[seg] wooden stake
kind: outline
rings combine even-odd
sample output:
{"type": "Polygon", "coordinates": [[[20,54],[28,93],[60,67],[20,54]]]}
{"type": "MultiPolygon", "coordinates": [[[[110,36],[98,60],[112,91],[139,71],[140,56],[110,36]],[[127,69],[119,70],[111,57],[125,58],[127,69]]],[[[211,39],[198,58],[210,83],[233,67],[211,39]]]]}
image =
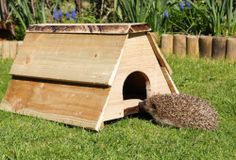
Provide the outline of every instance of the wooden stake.
{"type": "Polygon", "coordinates": [[[10,41],[9,44],[9,58],[14,59],[15,59],[16,54],[17,52],[17,44],[18,46],[17,41],[10,41]]]}
{"type": "Polygon", "coordinates": [[[225,58],[226,48],[226,38],[224,37],[213,37],[212,48],[212,57],[215,59],[223,59],[225,58]]]}
{"type": "Polygon", "coordinates": [[[198,38],[199,40],[198,36],[194,36],[190,35],[188,36],[187,37],[187,54],[191,57],[195,58],[199,58],[199,45],[198,38]]]}
{"type": "Polygon", "coordinates": [[[5,59],[9,58],[10,57],[9,54],[9,50],[10,46],[9,45],[9,41],[4,40],[2,44],[2,58],[5,59]]]}
{"type": "Polygon", "coordinates": [[[227,59],[232,61],[236,61],[236,38],[228,38],[227,41],[227,48],[226,57],[227,59]]]}
{"type": "Polygon", "coordinates": [[[185,57],[186,55],[186,36],[184,35],[176,34],[178,35],[174,35],[174,48],[173,46],[174,50],[174,54],[175,54],[181,57],[185,57]]]}
{"type": "Polygon", "coordinates": [[[212,56],[212,37],[210,36],[205,36],[203,35],[199,37],[199,48],[200,56],[206,58],[211,58],[212,56]]]}
{"type": "Polygon", "coordinates": [[[161,38],[161,49],[163,54],[168,55],[173,54],[173,35],[167,34],[163,34],[161,38]]]}

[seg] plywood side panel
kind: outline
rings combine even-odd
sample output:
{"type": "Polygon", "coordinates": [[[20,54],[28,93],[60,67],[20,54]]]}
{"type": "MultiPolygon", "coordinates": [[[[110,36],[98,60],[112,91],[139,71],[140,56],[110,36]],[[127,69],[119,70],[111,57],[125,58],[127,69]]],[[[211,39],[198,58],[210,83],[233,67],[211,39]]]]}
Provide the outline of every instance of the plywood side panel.
{"type": "Polygon", "coordinates": [[[113,81],[109,81],[115,66],[117,64],[120,53],[125,41],[126,35],[99,35],[77,34],[51,34],[27,33],[23,46],[21,46],[19,52],[13,65],[10,74],[27,77],[33,77],[45,79],[52,79],[61,81],[82,82],[96,84],[109,85],[113,81]]]}
{"type": "Polygon", "coordinates": [[[150,83],[150,87],[148,90],[148,96],[152,96],[153,94],[162,93],[171,93],[170,89],[163,74],[160,66],[156,58],[155,54],[149,41],[146,35],[139,34],[136,36],[131,34],[130,38],[126,40],[123,53],[121,55],[121,61],[113,84],[112,85],[111,92],[108,100],[108,104],[105,109],[104,120],[109,120],[117,118],[120,118],[124,116],[124,110],[132,107],[137,108],[138,103],[142,100],[136,99],[123,100],[123,86],[126,79],[132,72],[138,71],[144,73],[148,78],[150,83]]]}
{"type": "Polygon", "coordinates": [[[65,123],[84,127],[93,129],[97,129],[97,124],[108,95],[110,88],[99,88],[85,87],[74,85],[57,84],[51,83],[41,82],[22,80],[13,79],[10,83],[8,90],[4,98],[1,108],[2,109],[9,111],[26,115],[31,115],[39,117],[46,119],[65,123]]]}

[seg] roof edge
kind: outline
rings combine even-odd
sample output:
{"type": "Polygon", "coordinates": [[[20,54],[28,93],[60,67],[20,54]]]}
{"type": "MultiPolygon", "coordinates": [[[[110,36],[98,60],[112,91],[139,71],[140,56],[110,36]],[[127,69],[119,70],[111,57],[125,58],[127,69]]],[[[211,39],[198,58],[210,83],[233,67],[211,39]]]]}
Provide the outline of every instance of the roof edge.
{"type": "Polygon", "coordinates": [[[151,28],[145,23],[107,23],[105,24],[38,24],[30,25],[27,31],[29,33],[59,33],[82,34],[82,33],[87,34],[125,34],[134,33],[147,32],[151,31],[151,28]]]}

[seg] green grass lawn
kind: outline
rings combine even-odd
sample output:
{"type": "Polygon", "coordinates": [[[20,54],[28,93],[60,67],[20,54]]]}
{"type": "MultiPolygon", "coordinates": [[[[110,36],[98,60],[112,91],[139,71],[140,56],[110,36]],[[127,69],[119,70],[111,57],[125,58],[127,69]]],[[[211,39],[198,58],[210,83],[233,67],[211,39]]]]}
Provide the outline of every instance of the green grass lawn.
{"type": "MultiPolygon", "coordinates": [[[[173,78],[177,86],[181,92],[199,96],[210,101],[215,106],[219,113],[220,117],[220,125],[219,130],[212,132],[207,132],[190,129],[179,129],[159,126],[144,118],[137,117],[127,117],[105,125],[105,127],[101,132],[97,133],[76,127],[74,127],[30,117],[17,115],[0,111],[0,159],[75,159],[148,159],[171,159],[207,159],[211,160],[228,159],[236,160],[236,63],[231,63],[215,61],[185,59],[181,59],[174,57],[169,57],[168,60],[174,72],[173,78]]],[[[11,65],[11,61],[0,61],[0,100],[3,96],[10,76],[7,74],[11,65]]]]}

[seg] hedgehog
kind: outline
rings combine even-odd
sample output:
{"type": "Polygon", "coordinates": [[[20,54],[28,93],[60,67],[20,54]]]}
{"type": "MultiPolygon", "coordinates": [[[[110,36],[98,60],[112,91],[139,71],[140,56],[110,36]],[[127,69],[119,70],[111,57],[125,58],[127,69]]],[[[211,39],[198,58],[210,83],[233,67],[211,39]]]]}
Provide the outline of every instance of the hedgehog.
{"type": "Polygon", "coordinates": [[[218,126],[218,114],[210,104],[206,101],[202,99],[188,95],[184,94],[157,94],[145,100],[139,104],[140,109],[148,113],[153,117],[154,121],[160,124],[165,125],[169,125],[178,128],[191,128],[203,130],[216,130],[218,126]]]}

